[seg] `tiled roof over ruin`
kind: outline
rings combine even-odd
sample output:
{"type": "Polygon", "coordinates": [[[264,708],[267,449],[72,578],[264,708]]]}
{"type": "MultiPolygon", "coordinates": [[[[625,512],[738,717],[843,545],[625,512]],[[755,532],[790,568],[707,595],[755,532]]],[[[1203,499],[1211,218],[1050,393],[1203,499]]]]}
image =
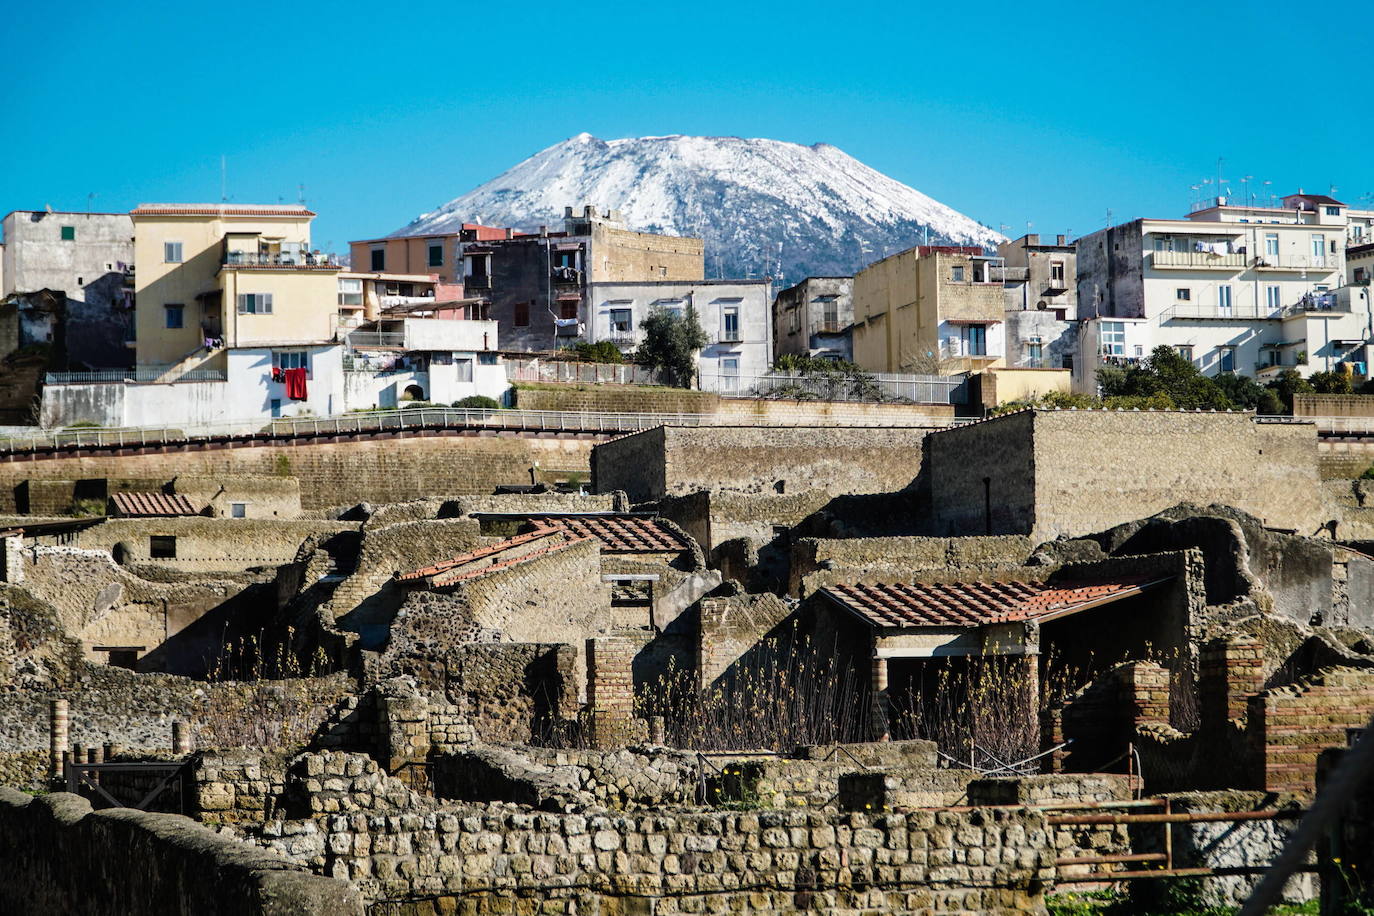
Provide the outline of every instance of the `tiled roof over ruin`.
{"type": "Polygon", "coordinates": [[[541,526],[537,530],[512,537],[460,555],[452,559],[406,573],[397,573],[395,580],[412,586],[443,587],[527,562],[570,546],[592,540],[584,536],[575,536],[561,529],[541,526]],[[503,555],[518,548],[528,548],[504,557],[503,555]]]}
{"type": "Polygon", "coordinates": [[[822,590],[829,598],[877,627],[907,628],[938,627],[972,627],[993,623],[1035,619],[1059,612],[1080,610],[1139,594],[1143,589],[1168,579],[1141,577],[1123,577],[1111,581],[1049,584],[1022,581],[849,585],[832,586],[822,590]]]}
{"type": "Polygon", "coordinates": [[[609,553],[675,552],[691,549],[683,537],[663,524],[660,519],[633,515],[577,515],[573,516],[531,516],[531,520],[538,524],[560,528],[575,536],[596,538],[603,546],[603,551],[609,553]]]}
{"type": "Polygon", "coordinates": [[[166,494],[158,492],[117,492],[112,495],[115,513],[120,516],[129,517],[163,517],[196,516],[200,514],[200,510],[187,496],[179,494],[166,494]]]}

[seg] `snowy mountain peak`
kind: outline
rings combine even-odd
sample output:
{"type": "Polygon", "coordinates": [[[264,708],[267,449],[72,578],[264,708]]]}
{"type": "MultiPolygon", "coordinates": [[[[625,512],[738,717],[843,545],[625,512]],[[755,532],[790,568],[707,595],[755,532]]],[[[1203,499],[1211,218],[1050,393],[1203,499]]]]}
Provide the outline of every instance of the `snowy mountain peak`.
{"type": "Polygon", "coordinates": [[[584,132],[535,154],[494,179],[416,219],[393,235],[404,236],[454,232],[465,222],[532,230],[541,225],[558,226],[566,206],[594,205],[603,210],[618,209],[629,228],[704,238],[708,276],[742,277],[783,276],[791,283],[810,275],[846,275],[890,253],[919,244],[995,245],[1003,237],[951,208],[867,166],[830,144],[806,146],[774,140],[680,135],[604,140],[584,132]]]}

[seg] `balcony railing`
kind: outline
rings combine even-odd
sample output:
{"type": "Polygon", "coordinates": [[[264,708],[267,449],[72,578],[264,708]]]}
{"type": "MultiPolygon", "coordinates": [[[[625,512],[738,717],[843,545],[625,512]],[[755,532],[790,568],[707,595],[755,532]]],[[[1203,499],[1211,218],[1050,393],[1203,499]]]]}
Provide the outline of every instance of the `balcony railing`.
{"type": "Polygon", "coordinates": [[[1284,317],[1313,312],[1325,312],[1348,313],[1352,311],[1350,301],[1341,302],[1336,293],[1317,293],[1303,296],[1297,303],[1284,308],[1283,313],[1284,317]]]}
{"type": "Polygon", "coordinates": [[[851,325],[837,321],[823,321],[818,323],[815,327],[814,333],[825,334],[835,334],[842,333],[848,329],[851,325]]]}
{"type": "Polygon", "coordinates": [[[1319,256],[1315,255],[1260,255],[1255,258],[1254,267],[1258,270],[1311,270],[1334,271],[1338,265],[1335,254],[1319,256]]]}
{"type": "Polygon", "coordinates": [[[404,332],[351,331],[347,336],[347,342],[353,349],[364,348],[404,348],[406,344],[406,336],[404,332]]]}
{"type": "Polygon", "coordinates": [[[1151,265],[1156,268],[1162,268],[1243,269],[1249,265],[1248,255],[1244,253],[1215,253],[1207,251],[1154,251],[1152,255],[1151,265]]]}
{"type": "Polygon", "coordinates": [[[303,252],[294,254],[289,253],[267,254],[252,252],[229,251],[225,252],[223,264],[229,266],[309,267],[330,268],[339,266],[337,258],[332,255],[303,252]]]}
{"type": "Polygon", "coordinates": [[[212,381],[222,382],[227,380],[225,370],[200,369],[190,370],[174,375],[170,375],[170,367],[141,367],[134,369],[117,369],[75,372],[50,372],[45,374],[44,381],[46,385],[83,384],[137,383],[212,381]]]}
{"type": "Polygon", "coordinates": [[[490,290],[492,286],[490,275],[471,275],[463,278],[463,282],[465,290],[490,290]]]}
{"type": "Polygon", "coordinates": [[[559,266],[551,269],[551,279],[557,285],[581,285],[582,272],[576,268],[559,266]]]}

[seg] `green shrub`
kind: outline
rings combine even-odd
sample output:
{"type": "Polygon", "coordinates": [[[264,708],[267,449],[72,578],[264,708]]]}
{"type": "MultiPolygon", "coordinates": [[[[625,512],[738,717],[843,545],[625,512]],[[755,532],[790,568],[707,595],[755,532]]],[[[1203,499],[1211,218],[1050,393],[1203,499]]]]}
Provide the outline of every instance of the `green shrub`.
{"type": "Polygon", "coordinates": [[[482,395],[473,395],[461,399],[451,404],[455,408],[480,409],[500,409],[501,405],[498,401],[490,397],[482,395]]]}
{"type": "Polygon", "coordinates": [[[618,346],[610,341],[601,341],[594,343],[580,341],[569,349],[574,353],[580,361],[599,363],[623,363],[624,359],[618,346]]]}

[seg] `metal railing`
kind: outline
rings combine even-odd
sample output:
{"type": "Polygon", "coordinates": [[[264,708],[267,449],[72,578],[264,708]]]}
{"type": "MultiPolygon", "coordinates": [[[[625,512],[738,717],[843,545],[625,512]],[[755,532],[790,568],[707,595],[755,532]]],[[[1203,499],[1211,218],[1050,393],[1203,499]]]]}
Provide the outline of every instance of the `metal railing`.
{"type": "MultiPolygon", "coordinates": [[[[688,413],[628,413],[417,407],[405,409],[370,411],[330,417],[279,418],[267,421],[256,419],[197,425],[132,427],[82,427],[53,430],[36,430],[33,435],[0,438],[0,454],[60,449],[117,448],[179,444],[197,440],[272,439],[333,436],[388,431],[450,429],[476,429],[608,433],[630,433],[665,426],[698,427],[739,425],[737,418],[688,413]]],[[[827,422],[841,426],[904,427],[945,427],[959,425],[969,421],[947,417],[876,417],[865,414],[840,414],[827,415],[827,422]]],[[[761,419],[759,426],[815,426],[814,417],[761,419]]]]}
{"type": "Polygon", "coordinates": [[[404,348],[406,344],[406,334],[402,332],[352,331],[347,334],[346,341],[351,348],[366,348],[370,347],[387,348],[404,348]]]}
{"type": "Polygon", "coordinates": [[[666,384],[656,371],[636,364],[594,363],[574,361],[516,357],[512,356],[504,359],[509,381],[563,383],[639,384],[644,385],[666,384]]]}
{"type": "Polygon", "coordinates": [[[1152,255],[1151,265],[1156,268],[1176,267],[1242,269],[1249,265],[1248,255],[1244,253],[1216,253],[1208,251],[1154,251],[1152,255]]]}
{"type": "Polygon", "coordinates": [[[1257,422],[1277,424],[1311,424],[1316,426],[1319,435],[1374,435],[1374,417],[1296,416],[1279,416],[1261,415],[1256,417],[1257,422]]]}
{"type": "Polygon", "coordinates": [[[266,266],[289,267],[339,267],[337,259],[334,255],[309,253],[285,254],[265,254],[253,252],[227,251],[224,256],[223,265],[228,266],[266,266]]]}
{"type": "Polygon", "coordinates": [[[197,381],[209,381],[222,382],[228,380],[225,370],[197,369],[173,374],[170,368],[145,367],[125,370],[118,369],[77,372],[45,372],[44,385],[81,384],[149,383],[161,382],[166,383],[197,381]]]}
{"type": "Polygon", "coordinates": [[[1237,319],[1254,320],[1280,319],[1283,315],[1281,310],[1250,303],[1236,303],[1230,306],[1221,306],[1214,304],[1186,302],[1173,305],[1165,313],[1165,318],[1178,318],[1212,320],[1233,320],[1237,319]]]}

